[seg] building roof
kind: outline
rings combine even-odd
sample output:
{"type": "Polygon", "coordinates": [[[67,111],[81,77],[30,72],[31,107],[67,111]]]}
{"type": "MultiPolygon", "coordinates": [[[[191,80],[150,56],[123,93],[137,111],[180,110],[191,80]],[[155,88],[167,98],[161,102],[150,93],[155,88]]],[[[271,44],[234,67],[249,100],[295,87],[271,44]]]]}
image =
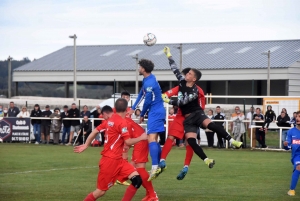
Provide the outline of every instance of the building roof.
{"type": "MultiPolygon", "coordinates": [[[[263,68],[267,68],[267,55],[262,55],[263,52],[271,51],[271,68],[287,68],[295,62],[300,59],[300,39],[295,40],[259,41],[233,42],[197,43],[183,43],[183,68],[188,67],[193,67],[199,69],[224,69],[263,68]]],[[[84,46],[77,46],[77,71],[122,71],[135,70],[136,66],[135,61],[132,57],[138,54],[139,59],[144,58],[152,60],[155,65],[155,70],[168,70],[169,66],[168,62],[162,50],[164,46],[170,46],[174,60],[179,64],[180,54],[177,48],[180,44],[157,44],[151,47],[146,46],[142,44],[136,45],[106,45],[84,46]]],[[[74,46],[68,46],[61,49],[32,62],[15,69],[15,71],[73,71],[74,46]]]]}

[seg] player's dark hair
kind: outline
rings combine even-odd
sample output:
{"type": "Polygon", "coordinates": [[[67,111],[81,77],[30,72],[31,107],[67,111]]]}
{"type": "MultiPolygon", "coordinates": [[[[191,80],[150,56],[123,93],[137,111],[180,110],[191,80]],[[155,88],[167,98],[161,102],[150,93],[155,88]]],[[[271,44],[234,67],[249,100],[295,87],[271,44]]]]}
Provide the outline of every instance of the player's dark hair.
{"type": "Polygon", "coordinates": [[[118,98],[115,103],[115,108],[117,113],[120,112],[125,112],[127,110],[128,104],[127,100],[123,98],[118,98]]]}
{"type": "Polygon", "coordinates": [[[297,115],[300,114],[300,110],[296,112],[297,115]]]}
{"type": "Polygon", "coordinates": [[[202,74],[198,69],[192,68],[190,69],[194,72],[196,79],[196,81],[199,81],[202,76],[202,74]]]}
{"type": "Polygon", "coordinates": [[[126,91],[122,91],[124,92],[121,92],[121,98],[123,95],[128,96],[130,97],[130,93],[126,91]]]}
{"type": "Polygon", "coordinates": [[[101,114],[105,113],[109,113],[113,112],[113,110],[110,106],[106,105],[102,108],[101,113],[101,114]]]}
{"type": "Polygon", "coordinates": [[[145,59],[141,59],[139,62],[139,65],[144,68],[147,73],[151,73],[153,71],[154,67],[154,63],[150,60],[145,59]]]}
{"type": "Polygon", "coordinates": [[[189,67],[184,69],[183,69],[181,73],[184,75],[185,75],[192,69],[189,67]]]}

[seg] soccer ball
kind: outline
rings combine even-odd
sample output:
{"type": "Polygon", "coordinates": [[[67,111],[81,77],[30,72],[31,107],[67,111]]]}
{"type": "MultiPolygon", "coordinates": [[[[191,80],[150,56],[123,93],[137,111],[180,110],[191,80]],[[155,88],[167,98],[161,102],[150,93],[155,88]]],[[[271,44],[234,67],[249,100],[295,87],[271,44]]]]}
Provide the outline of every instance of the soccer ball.
{"type": "Polygon", "coordinates": [[[143,37],[143,41],[145,45],[150,46],[151,46],[155,45],[157,40],[155,35],[151,33],[148,33],[143,37]]]}

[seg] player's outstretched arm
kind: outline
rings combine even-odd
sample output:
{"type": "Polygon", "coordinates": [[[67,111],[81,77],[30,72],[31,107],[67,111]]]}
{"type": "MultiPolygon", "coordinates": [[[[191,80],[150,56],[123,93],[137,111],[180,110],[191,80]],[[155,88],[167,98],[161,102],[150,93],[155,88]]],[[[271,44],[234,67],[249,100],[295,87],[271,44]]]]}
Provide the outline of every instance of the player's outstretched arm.
{"type": "Polygon", "coordinates": [[[147,135],[148,134],[144,133],[142,135],[136,138],[130,138],[126,140],[125,141],[126,145],[130,146],[135,144],[143,140],[147,140],[147,135]]]}
{"type": "Polygon", "coordinates": [[[129,114],[133,114],[136,108],[142,101],[144,97],[143,90],[141,89],[135,102],[131,108],[131,111],[130,109],[129,114]]]}
{"type": "Polygon", "coordinates": [[[292,138],[291,134],[290,129],[287,134],[286,142],[285,140],[283,144],[284,145],[284,149],[287,150],[291,149],[292,139],[292,138]]]}
{"type": "Polygon", "coordinates": [[[185,80],[185,78],[181,73],[178,68],[177,65],[173,59],[171,54],[170,52],[170,48],[166,46],[165,45],[163,52],[164,50],[164,52],[168,58],[171,69],[175,75],[179,82],[180,81],[185,80]]]}
{"type": "Polygon", "coordinates": [[[79,146],[75,146],[74,148],[74,152],[76,153],[80,153],[84,151],[84,150],[88,148],[92,141],[96,136],[99,132],[97,129],[94,129],[87,139],[85,143],[85,144],[79,146]]]}

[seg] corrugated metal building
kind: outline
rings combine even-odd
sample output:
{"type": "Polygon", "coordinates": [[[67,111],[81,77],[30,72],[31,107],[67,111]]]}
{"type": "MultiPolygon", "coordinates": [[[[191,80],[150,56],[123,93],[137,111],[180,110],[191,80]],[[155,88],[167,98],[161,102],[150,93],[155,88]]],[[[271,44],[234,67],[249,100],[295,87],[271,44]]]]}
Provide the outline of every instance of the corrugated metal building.
{"type": "MultiPolygon", "coordinates": [[[[261,54],[270,50],[271,54],[270,64],[271,68],[270,74],[271,84],[271,95],[285,95],[296,96],[300,95],[300,40],[280,40],[276,41],[259,41],[237,42],[195,43],[186,43],[182,44],[182,53],[183,57],[182,68],[191,67],[200,69],[202,73],[202,77],[199,85],[204,89],[205,93],[211,93],[217,95],[252,95],[252,90],[254,95],[266,95],[267,66],[268,62],[267,56],[261,54]]],[[[138,54],[139,58],[151,59],[155,65],[155,69],[153,72],[162,86],[163,90],[176,85],[176,79],[169,67],[168,61],[162,51],[164,46],[170,46],[175,61],[180,64],[180,52],[177,48],[180,44],[156,44],[155,46],[149,47],[142,45],[106,45],[84,46],[77,46],[77,78],[78,84],[107,83],[111,85],[115,78],[117,82],[117,92],[121,92],[121,87],[124,86],[131,92],[135,92],[136,66],[136,62],[132,57],[138,54]]],[[[13,81],[17,83],[20,82],[54,82],[59,83],[64,82],[67,86],[73,82],[73,46],[68,46],[14,70],[13,75],[13,81]]],[[[139,77],[140,82],[143,77],[139,77]]]]}

